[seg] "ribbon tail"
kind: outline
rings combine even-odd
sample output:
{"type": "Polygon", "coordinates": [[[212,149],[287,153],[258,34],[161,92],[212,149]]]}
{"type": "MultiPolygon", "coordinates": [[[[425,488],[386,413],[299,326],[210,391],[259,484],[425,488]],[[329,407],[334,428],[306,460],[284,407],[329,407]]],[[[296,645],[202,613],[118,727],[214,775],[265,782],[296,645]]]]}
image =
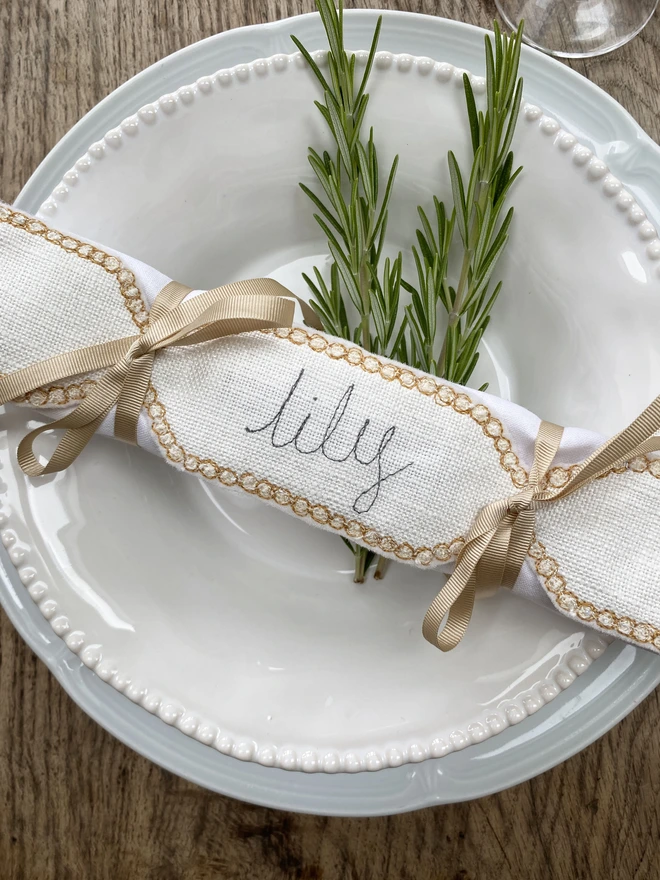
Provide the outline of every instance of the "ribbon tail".
{"type": "Polygon", "coordinates": [[[154,359],[155,355],[152,351],[133,362],[125,381],[118,399],[114,422],[114,433],[117,438],[132,445],[137,445],[137,432],[139,416],[142,409],[151,378],[154,359]]]}
{"type": "Polygon", "coordinates": [[[323,326],[317,314],[309,304],[295,294],[290,293],[300,306],[303,316],[304,323],[314,329],[321,331],[323,330],[323,326]]]}
{"type": "Polygon", "coordinates": [[[436,596],[426,613],[423,621],[422,632],[427,641],[446,652],[456,646],[466,631],[472,611],[476,589],[476,567],[493,534],[492,531],[476,536],[468,542],[461,553],[454,571],[442,589],[436,596]],[[446,616],[447,620],[442,626],[446,616]]]}
{"type": "Polygon", "coordinates": [[[444,627],[436,635],[435,643],[440,650],[447,652],[456,647],[463,637],[469,624],[472,614],[475,600],[477,583],[476,573],[473,572],[465,587],[449,610],[444,627]]]}
{"type": "Polygon", "coordinates": [[[131,336],[94,345],[61,355],[56,356],[4,376],[0,376],[0,405],[13,401],[40,387],[75,376],[80,376],[111,367],[123,358],[139,336],[131,336]]]}
{"type": "Polygon", "coordinates": [[[535,510],[527,509],[519,512],[512,528],[511,537],[501,582],[502,587],[513,588],[527,556],[528,551],[533,539],[535,524],[535,510]]]}
{"type": "Polygon", "coordinates": [[[91,394],[79,404],[73,412],[56,421],[39,427],[24,437],[18,447],[17,456],[19,465],[27,475],[33,477],[46,475],[64,470],[73,462],[89,442],[96,431],[117,401],[129,367],[128,361],[124,360],[106,372],[91,394]],[[36,438],[46,431],[66,429],[53,454],[45,465],[41,465],[33,452],[33,445],[36,438]]]}
{"type": "Polygon", "coordinates": [[[109,407],[95,418],[82,424],[71,421],[79,410],[55,422],[45,424],[32,431],[20,441],[17,451],[17,460],[24,473],[31,477],[43,476],[66,469],[87,445],[109,411],[109,407]],[[33,450],[33,445],[38,436],[45,432],[58,429],[67,428],[66,432],[60,441],[51,457],[45,465],[41,465],[33,450]]]}

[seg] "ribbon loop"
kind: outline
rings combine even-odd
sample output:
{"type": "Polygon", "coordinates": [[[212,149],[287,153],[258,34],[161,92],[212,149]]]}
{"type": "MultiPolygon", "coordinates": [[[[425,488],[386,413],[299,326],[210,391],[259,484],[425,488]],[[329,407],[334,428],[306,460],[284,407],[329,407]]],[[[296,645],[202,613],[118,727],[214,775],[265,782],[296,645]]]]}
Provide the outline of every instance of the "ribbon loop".
{"type": "Polygon", "coordinates": [[[92,391],[73,411],[57,421],[39,427],[23,438],[18,447],[18,463],[28,476],[41,476],[64,470],[74,461],[115,406],[114,432],[117,438],[136,445],[138,421],[150,383],[156,353],[170,346],[189,346],[218,339],[225,336],[262,329],[292,326],[296,300],[308,324],[320,330],[318,319],[310,307],[273,279],[255,279],[250,281],[235,282],[186,299],[193,289],[172,281],[156,295],[149,316],[149,323],[142,334],[89,347],[55,357],[0,378],[0,405],[48,383],[105,368],[105,372],[92,391]],[[42,433],[59,429],[66,430],[50,459],[42,466],[33,450],[33,444],[42,433]]]}

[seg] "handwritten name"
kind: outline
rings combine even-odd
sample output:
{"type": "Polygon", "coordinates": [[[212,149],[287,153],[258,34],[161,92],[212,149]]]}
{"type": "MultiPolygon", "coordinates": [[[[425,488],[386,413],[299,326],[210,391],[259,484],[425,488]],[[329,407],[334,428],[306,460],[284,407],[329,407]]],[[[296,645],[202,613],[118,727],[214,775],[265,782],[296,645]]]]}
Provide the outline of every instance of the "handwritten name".
{"type": "MultiPolygon", "coordinates": [[[[365,419],[355,435],[347,424],[350,416],[348,412],[355,386],[349,385],[340,398],[330,418],[326,423],[314,421],[311,410],[301,417],[299,409],[301,401],[299,391],[305,373],[302,369],[273,416],[266,423],[256,427],[245,427],[246,432],[250,434],[266,433],[273,448],[291,447],[303,455],[322,454],[329,462],[344,463],[351,459],[372,471],[374,480],[355,498],[352,506],[355,511],[361,514],[369,511],[379,498],[382,488],[386,483],[412,466],[413,462],[393,468],[389,459],[396,432],[396,426],[389,427],[382,433],[374,451],[367,434],[373,435],[373,428],[369,431],[370,419],[365,419]],[[309,440],[312,434],[316,435],[314,440],[309,440]]],[[[319,399],[313,396],[314,403],[319,399]]]]}

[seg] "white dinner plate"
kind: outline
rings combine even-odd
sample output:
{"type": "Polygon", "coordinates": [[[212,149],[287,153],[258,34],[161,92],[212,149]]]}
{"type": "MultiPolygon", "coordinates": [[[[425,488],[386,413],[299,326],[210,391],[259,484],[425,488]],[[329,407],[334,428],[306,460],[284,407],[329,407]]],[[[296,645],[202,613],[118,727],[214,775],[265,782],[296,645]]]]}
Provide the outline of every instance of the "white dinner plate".
{"type": "MultiPolygon", "coordinates": [[[[39,487],[28,486],[9,465],[5,469],[12,518],[5,529],[18,567],[38,570],[50,593],[36,596],[52,621],[52,600],[85,639],[69,639],[84,661],[163,719],[237,757],[303,770],[371,769],[441,755],[487,737],[526,716],[527,738],[543,738],[565,713],[565,700],[544,706],[603,650],[599,639],[567,621],[504,595],[484,604],[466,644],[449,659],[425,648],[414,625],[436,584],[419,572],[394,571],[379,591],[380,626],[364,629],[375,596],[335,572],[342,549],[328,536],[208,492],[193,480],[181,479],[139,454],[100,441],[72,472],[39,487]],[[311,644],[301,636],[306,613],[327,607],[327,637],[311,644]],[[128,550],[120,561],[108,554],[103,538],[108,522],[121,522],[119,536],[128,550]],[[252,603],[270,600],[262,630],[242,628],[252,603]],[[263,558],[256,560],[241,545],[245,531],[262,541],[263,558]],[[223,559],[223,578],[217,576],[217,553],[223,559]],[[295,560],[278,548],[296,546],[295,560]],[[269,650],[259,651],[267,629],[269,650]],[[29,566],[20,554],[29,547],[29,566]]],[[[204,286],[267,271],[301,292],[298,271],[324,250],[294,184],[305,172],[305,138],[318,139],[313,113],[299,111],[312,103],[308,73],[282,57],[200,82],[120,125],[121,114],[107,120],[115,127],[68,177],[84,146],[62,163],[53,201],[40,196],[48,221],[131,253],[186,282],[204,286]],[[254,197],[240,180],[246,166],[261,207],[256,223],[254,197]],[[180,170],[182,154],[192,170],[184,173],[180,170]]],[[[508,290],[484,361],[495,389],[556,420],[611,431],[634,416],[659,384],[648,318],[657,308],[656,228],[635,205],[645,200],[639,188],[630,198],[597,157],[576,145],[556,106],[545,100],[545,117],[530,103],[520,124],[519,156],[526,169],[517,197],[518,213],[535,221],[517,226],[504,270],[508,290]],[[588,319],[597,288],[602,318],[588,319]],[[623,290],[628,307],[624,326],[616,292],[623,290]],[[554,364],[557,344],[572,355],[554,364]]],[[[438,158],[464,134],[460,93],[451,67],[382,54],[374,79],[372,112],[384,153],[401,152],[400,191],[393,206],[392,244],[400,248],[417,202],[447,188],[438,158]]],[[[382,771],[397,791],[386,805],[379,782],[369,806],[337,801],[320,807],[270,769],[263,784],[271,793],[250,796],[264,802],[326,812],[388,811],[455,797],[442,778],[460,763],[455,756],[422,764],[412,773],[382,771]],[[424,794],[406,791],[421,775],[424,794]]],[[[641,694],[657,673],[651,658],[617,644],[587,674],[593,686],[612,695],[591,712],[615,716],[621,678],[635,675],[641,694]]],[[[458,772],[458,796],[473,796],[520,779],[517,737],[501,733],[490,749],[483,743],[479,778],[458,772]],[[499,744],[510,757],[508,772],[482,764],[499,744]]],[[[246,797],[244,767],[207,748],[221,780],[212,786],[246,797]]],[[[474,69],[479,60],[480,31],[431,20],[473,51],[471,66],[455,53],[440,56],[474,69]]],[[[411,16],[386,16],[382,46],[407,29],[411,16]]],[[[172,767],[159,746],[143,736],[137,746],[172,767]]],[[[189,746],[179,739],[175,768],[199,779],[183,762],[189,746]]],[[[532,762],[531,773],[547,765],[551,748],[532,762]]],[[[8,423],[10,449],[21,426],[8,423]]],[[[139,729],[153,721],[140,706],[139,729]]],[[[347,20],[361,27],[366,19],[357,13],[347,20]]],[[[619,174],[630,190],[636,176],[619,174]]],[[[362,774],[364,793],[375,776],[362,774]]],[[[172,732],[160,722],[158,740],[172,732]]],[[[316,792],[329,783],[318,775],[316,792]]],[[[122,713],[134,709],[123,696],[122,713]]],[[[527,92],[528,102],[547,97],[527,92]]],[[[100,700],[115,700],[104,687],[100,700]]]]}
{"type": "MultiPolygon", "coordinates": [[[[21,564],[20,575],[54,630],[98,675],[150,712],[226,754],[285,769],[326,772],[376,770],[440,756],[495,735],[550,702],[603,652],[606,644],[579,624],[504,593],[478,606],[468,637],[458,650],[443,656],[421,639],[418,624],[439,585],[438,575],[394,564],[383,583],[352,584],[347,551],[334,534],[313,531],[249,496],[228,496],[211,484],[166,472],[138,451],[100,443],[70,471],[49,481],[27,481],[14,466],[6,503],[16,511],[2,534],[21,564]]],[[[273,275],[302,297],[307,293],[300,272],[327,265],[326,244],[297,181],[314,186],[306,146],[329,147],[314,102],[320,91],[301,55],[279,55],[199,79],[141,108],[88,147],[41,207],[38,215],[71,234],[105,242],[201,289],[239,278],[273,275]]],[[[584,424],[612,431],[639,409],[660,377],[653,363],[653,327],[660,323],[655,229],[605,165],[535,105],[525,104],[513,148],[524,169],[515,192],[518,216],[501,270],[504,287],[475,381],[489,379],[493,388],[565,424],[584,424]],[[625,373],[610,362],[614,345],[625,373]],[[621,300],[634,303],[622,323],[621,300]]],[[[445,157],[451,147],[465,168],[471,157],[461,71],[445,62],[382,51],[376,55],[365,126],[374,126],[382,166],[400,157],[390,210],[387,248],[407,252],[404,271],[411,277],[410,242],[420,201],[428,211],[434,191],[446,202],[451,196],[445,157]]],[[[10,452],[27,429],[28,413],[15,413],[9,429],[10,452]]],[[[483,100],[484,81],[472,78],[478,100],[483,100]]],[[[358,73],[368,53],[358,52],[358,73]]]]}

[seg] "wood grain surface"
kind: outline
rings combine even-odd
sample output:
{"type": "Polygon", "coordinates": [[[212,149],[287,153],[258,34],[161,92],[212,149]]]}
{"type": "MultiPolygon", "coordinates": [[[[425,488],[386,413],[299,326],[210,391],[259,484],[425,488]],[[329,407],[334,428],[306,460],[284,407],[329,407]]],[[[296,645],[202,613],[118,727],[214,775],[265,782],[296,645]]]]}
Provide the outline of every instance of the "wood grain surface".
{"type": "MultiPolygon", "coordinates": [[[[78,709],[2,616],[0,623],[0,879],[5,880],[103,880],[228,880],[250,878],[257,880],[449,880],[615,878],[642,880],[660,878],[659,810],[660,778],[660,703],[655,693],[608,735],[563,765],[508,792],[463,805],[433,808],[400,817],[356,820],[309,817],[245,805],[207,792],[160,770],[113,739],[78,709]]],[[[10,202],[39,162],[74,123],[109,92],[149,64],[183,46],[226,29],[311,11],[311,0],[0,0],[0,197],[10,202]]],[[[656,17],[638,39],[609,56],[572,65],[620,101],[657,141],[660,137],[660,18],[656,17]]],[[[446,16],[487,26],[495,15],[494,3],[478,0],[384,0],[352,3],[348,6],[378,6],[446,16]]]]}

